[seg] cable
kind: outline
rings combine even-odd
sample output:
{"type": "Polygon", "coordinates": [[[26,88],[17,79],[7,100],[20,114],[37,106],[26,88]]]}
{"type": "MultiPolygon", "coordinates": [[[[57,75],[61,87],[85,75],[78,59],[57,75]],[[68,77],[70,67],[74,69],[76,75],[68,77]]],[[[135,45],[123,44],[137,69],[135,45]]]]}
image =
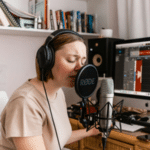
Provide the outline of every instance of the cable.
{"type": "Polygon", "coordinates": [[[49,101],[46,90],[44,83],[44,79],[43,81],[44,75],[44,70],[42,68],[42,81],[45,93],[48,104],[50,112],[52,119],[52,120],[54,127],[57,139],[59,147],[60,150],[61,150],[60,142],[59,139],[57,131],[54,120],[52,112],[49,101]]]}

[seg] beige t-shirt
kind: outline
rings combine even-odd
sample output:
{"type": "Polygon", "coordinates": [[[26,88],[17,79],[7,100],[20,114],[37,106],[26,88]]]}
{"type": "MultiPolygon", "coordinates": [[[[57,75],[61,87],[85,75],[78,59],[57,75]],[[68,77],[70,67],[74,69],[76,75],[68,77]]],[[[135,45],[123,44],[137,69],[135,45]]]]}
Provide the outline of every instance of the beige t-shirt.
{"type": "MultiPolygon", "coordinates": [[[[56,135],[52,121],[48,104],[46,99],[44,95],[43,95],[28,81],[27,81],[20,87],[14,92],[6,106],[3,111],[1,115],[1,132],[2,136],[0,142],[0,150],[14,150],[16,149],[14,143],[12,139],[12,137],[20,137],[37,136],[42,135],[43,137],[46,148],[46,150],[59,150],[59,148],[57,140],[56,135]]],[[[68,118],[66,105],[64,93],[63,92],[61,88],[57,93],[57,97],[54,101],[49,100],[50,102],[51,108],[57,131],[61,147],[62,149],[70,137],[72,132],[71,126],[68,118]]]]}

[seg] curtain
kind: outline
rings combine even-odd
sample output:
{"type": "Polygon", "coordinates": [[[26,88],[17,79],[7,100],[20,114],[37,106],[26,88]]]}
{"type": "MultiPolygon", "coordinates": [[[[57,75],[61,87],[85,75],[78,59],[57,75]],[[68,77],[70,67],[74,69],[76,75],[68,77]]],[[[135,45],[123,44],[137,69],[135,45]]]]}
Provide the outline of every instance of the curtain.
{"type": "Polygon", "coordinates": [[[128,39],[139,38],[146,37],[150,37],[150,0],[117,0],[117,6],[118,24],[118,30],[119,38],[128,39]]]}

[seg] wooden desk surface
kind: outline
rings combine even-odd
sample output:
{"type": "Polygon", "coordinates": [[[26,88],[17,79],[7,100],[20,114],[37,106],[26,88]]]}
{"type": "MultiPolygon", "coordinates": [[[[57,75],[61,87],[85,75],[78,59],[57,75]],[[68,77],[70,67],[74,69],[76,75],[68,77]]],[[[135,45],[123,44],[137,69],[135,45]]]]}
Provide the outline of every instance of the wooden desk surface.
{"type": "MultiPolygon", "coordinates": [[[[137,139],[137,136],[144,135],[148,134],[149,133],[139,132],[141,131],[135,132],[130,132],[124,131],[120,132],[119,130],[115,129],[113,129],[110,134],[109,137],[111,139],[115,140],[129,144],[130,144],[134,145],[138,147],[143,147],[147,149],[145,150],[150,149],[150,142],[148,142],[141,140],[137,139]]],[[[79,129],[84,128],[82,125],[78,120],[70,119],[71,122],[75,124],[77,123],[79,128],[79,129]]],[[[136,149],[141,149],[139,148],[138,148],[136,149]]]]}

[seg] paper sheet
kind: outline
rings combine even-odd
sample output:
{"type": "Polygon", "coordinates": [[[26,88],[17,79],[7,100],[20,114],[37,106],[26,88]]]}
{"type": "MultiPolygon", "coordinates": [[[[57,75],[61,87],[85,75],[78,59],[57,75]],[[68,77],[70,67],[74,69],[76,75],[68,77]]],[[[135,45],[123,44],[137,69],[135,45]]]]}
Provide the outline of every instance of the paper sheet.
{"type": "MultiPolygon", "coordinates": [[[[134,132],[140,129],[145,127],[144,126],[140,126],[140,125],[129,125],[129,124],[121,123],[121,126],[122,126],[122,130],[124,130],[124,131],[134,132]]],[[[117,127],[115,127],[117,129],[119,128],[120,129],[120,125],[119,122],[116,122],[116,125],[117,127]],[[119,127],[117,128],[117,127],[119,127]]]]}

